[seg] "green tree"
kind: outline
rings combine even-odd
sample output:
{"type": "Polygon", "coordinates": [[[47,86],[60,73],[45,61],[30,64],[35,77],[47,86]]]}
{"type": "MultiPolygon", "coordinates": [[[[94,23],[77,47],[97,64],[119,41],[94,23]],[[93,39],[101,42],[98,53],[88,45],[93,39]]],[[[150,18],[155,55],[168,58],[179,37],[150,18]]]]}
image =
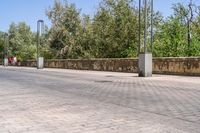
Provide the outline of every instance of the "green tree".
{"type": "Polygon", "coordinates": [[[186,30],[185,25],[180,22],[180,19],[176,18],[175,18],[172,16],[168,18],[160,28],[159,31],[155,35],[154,55],[157,57],[170,57],[185,56],[185,52],[187,44],[186,41],[186,30]]]}
{"type": "Polygon", "coordinates": [[[108,58],[112,58],[129,57],[133,57],[136,55],[137,47],[137,18],[137,14],[135,10],[136,9],[132,7],[133,1],[131,0],[103,0],[99,8],[97,13],[94,17],[93,28],[95,43],[97,49],[95,52],[97,53],[95,57],[108,58]]]}
{"type": "Polygon", "coordinates": [[[193,56],[200,56],[200,6],[198,7],[197,8],[196,13],[196,17],[195,17],[193,22],[192,25],[191,30],[192,28],[192,48],[190,49],[192,57],[193,56]]]}
{"type": "Polygon", "coordinates": [[[199,22],[199,14],[195,12],[195,9],[196,5],[190,4],[188,5],[190,6],[186,6],[180,3],[177,3],[172,6],[173,11],[174,11],[173,15],[172,15],[166,19],[159,29],[155,36],[155,48],[154,52],[155,56],[165,56],[170,57],[170,56],[174,57],[185,56],[199,56],[200,54],[200,42],[199,37],[200,33],[199,22]]]}
{"type": "Polygon", "coordinates": [[[78,39],[78,43],[81,47],[81,52],[82,54],[81,53],[82,58],[94,58],[95,56],[95,44],[94,39],[93,28],[93,24],[91,19],[89,15],[84,15],[82,18],[81,25],[80,34],[78,39]]]}
{"type": "Polygon", "coordinates": [[[165,20],[163,24],[162,23],[158,31],[155,35],[155,47],[154,54],[155,56],[174,57],[186,56],[190,54],[187,53],[192,53],[192,51],[188,49],[192,47],[190,35],[189,23],[193,20],[191,20],[191,15],[188,8],[182,4],[181,3],[177,3],[172,6],[173,11],[173,15],[172,15],[165,20]]]}
{"type": "Polygon", "coordinates": [[[9,33],[9,56],[17,56],[19,60],[22,60],[35,59],[36,55],[36,45],[35,36],[32,32],[29,26],[25,25],[27,24],[23,22],[21,22],[18,24],[12,23],[10,26],[8,33],[9,33]]]}
{"type": "Polygon", "coordinates": [[[80,11],[76,9],[75,5],[74,4],[70,4],[66,1],[62,4],[60,1],[56,0],[54,3],[53,7],[48,9],[46,14],[48,16],[52,23],[52,26],[50,30],[49,38],[49,42],[50,48],[54,50],[56,53],[55,57],[66,58],[78,58],[82,55],[80,43],[79,45],[78,41],[80,33],[81,25],[80,11]]]}

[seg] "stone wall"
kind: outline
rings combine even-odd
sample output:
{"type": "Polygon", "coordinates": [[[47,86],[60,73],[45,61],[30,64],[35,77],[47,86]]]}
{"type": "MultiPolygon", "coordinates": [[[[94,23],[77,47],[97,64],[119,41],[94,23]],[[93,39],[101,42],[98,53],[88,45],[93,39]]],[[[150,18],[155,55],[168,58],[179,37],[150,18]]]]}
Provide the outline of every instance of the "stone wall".
{"type": "Polygon", "coordinates": [[[137,66],[138,68],[137,61],[138,63],[137,59],[92,59],[90,60],[46,60],[45,63],[45,67],[52,68],[62,68],[69,69],[86,70],[101,71],[105,71],[122,72],[137,72],[137,66]]]}
{"type": "Polygon", "coordinates": [[[27,61],[23,61],[19,63],[18,62],[18,66],[32,67],[36,67],[37,66],[37,62],[34,60],[31,60],[27,61]]]}
{"type": "MultiPolygon", "coordinates": [[[[92,59],[90,60],[46,60],[45,63],[45,67],[48,68],[60,68],[67,69],[86,70],[103,71],[124,72],[130,72],[136,73],[138,70],[138,60],[136,59],[92,59]]],[[[168,74],[183,75],[187,75],[200,76],[200,58],[154,58],[153,61],[153,73],[160,74],[168,74]]],[[[36,61],[26,61],[19,64],[22,66],[36,67],[36,61]]]]}
{"type": "Polygon", "coordinates": [[[154,58],[153,63],[153,69],[154,73],[161,74],[168,74],[183,75],[196,76],[200,76],[200,58],[154,58]]]}

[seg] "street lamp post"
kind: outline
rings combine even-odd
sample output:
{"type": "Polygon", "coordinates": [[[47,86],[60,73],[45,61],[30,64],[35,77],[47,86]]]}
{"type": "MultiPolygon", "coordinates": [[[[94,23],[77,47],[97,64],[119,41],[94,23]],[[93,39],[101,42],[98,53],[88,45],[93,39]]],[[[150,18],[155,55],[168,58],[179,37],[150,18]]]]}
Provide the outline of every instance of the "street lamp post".
{"type": "Polygon", "coordinates": [[[44,67],[44,58],[42,57],[41,56],[40,48],[39,48],[41,45],[41,36],[43,35],[44,31],[44,21],[42,20],[38,20],[37,23],[37,69],[43,69],[44,67]]]}
{"type": "Polygon", "coordinates": [[[192,49],[190,49],[192,41],[191,30],[191,23],[193,19],[194,13],[193,15],[193,10],[192,5],[193,7],[193,2],[194,1],[190,0],[190,2],[188,6],[189,8],[188,12],[189,11],[188,21],[187,19],[188,23],[187,21],[188,36],[188,39],[187,37],[188,41],[188,56],[191,56],[191,51],[190,50],[192,49]]]}
{"type": "Polygon", "coordinates": [[[153,22],[153,16],[154,4],[153,0],[151,0],[151,51],[153,54],[153,46],[154,36],[153,27],[154,29],[153,22]]]}
{"type": "MultiPolygon", "coordinates": [[[[148,51],[149,47],[148,48],[147,38],[148,32],[147,34],[148,22],[148,2],[149,0],[142,0],[143,2],[143,7],[141,0],[139,0],[139,49],[138,53],[139,55],[139,77],[151,77],[152,75],[152,59],[153,61],[152,57],[152,53],[148,51]],[[141,30],[142,26],[141,27],[142,20],[141,18],[142,14],[141,9],[144,8],[144,19],[143,17],[144,23],[144,29],[141,30]],[[144,37],[143,48],[141,46],[141,34],[143,30],[144,37]]],[[[153,0],[150,0],[151,3],[150,5],[151,9],[151,51],[153,47],[153,0]]]]}
{"type": "Polygon", "coordinates": [[[4,38],[4,65],[5,67],[8,66],[8,46],[9,44],[8,35],[9,34],[5,33],[4,38]]]}

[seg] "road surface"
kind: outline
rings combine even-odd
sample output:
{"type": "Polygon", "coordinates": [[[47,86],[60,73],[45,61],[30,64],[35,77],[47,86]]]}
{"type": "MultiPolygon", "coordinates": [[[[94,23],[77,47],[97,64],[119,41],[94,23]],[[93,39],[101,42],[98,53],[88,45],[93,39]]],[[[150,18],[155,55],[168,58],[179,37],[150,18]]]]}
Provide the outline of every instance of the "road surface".
{"type": "Polygon", "coordinates": [[[138,78],[136,74],[128,73],[97,72],[53,69],[37,70],[33,68],[0,67],[0,133],[200,133],[200,77],[171,76],[155,75],[151,78],[138,78]]]}

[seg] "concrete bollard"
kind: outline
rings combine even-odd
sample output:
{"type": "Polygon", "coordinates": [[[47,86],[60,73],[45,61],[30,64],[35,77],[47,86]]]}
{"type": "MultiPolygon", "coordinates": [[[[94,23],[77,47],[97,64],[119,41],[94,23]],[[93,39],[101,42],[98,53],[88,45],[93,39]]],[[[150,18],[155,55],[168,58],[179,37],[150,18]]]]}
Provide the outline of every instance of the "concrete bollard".
{"type": "Polygon", "coordinates": [[[43,69],[44,67],[44,58],[43,57],[39,57],[37,61],[37,69],[43,69]]]}
{"type": "Polygon", "coordinates": [[[139,77],[152,77],[152,54],[150,53],[146,53],[144,54],[140,54],[139,57],[139,77]]]}
{"type": "Polygon", "coordinates": [[[5,67],[8,66],[8,58],[4,58],[4,65],[5,67]]]}

